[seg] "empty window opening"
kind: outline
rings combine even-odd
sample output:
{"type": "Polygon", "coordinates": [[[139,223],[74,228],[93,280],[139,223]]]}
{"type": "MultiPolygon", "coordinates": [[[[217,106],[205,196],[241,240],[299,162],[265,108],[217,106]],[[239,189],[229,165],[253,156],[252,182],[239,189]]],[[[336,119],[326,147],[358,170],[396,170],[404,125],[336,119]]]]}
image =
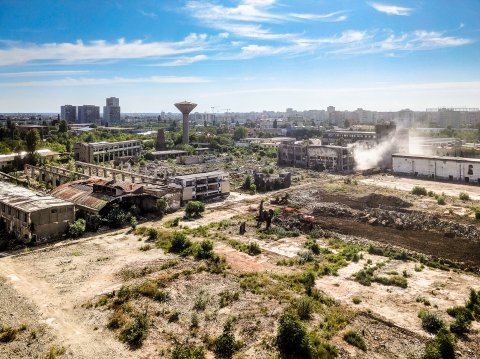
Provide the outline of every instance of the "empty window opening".
{"type": "Polygon", "coordinates": [[[469,165],[468,168],[468,175],[473,175],[473,165],[469,165]]]}

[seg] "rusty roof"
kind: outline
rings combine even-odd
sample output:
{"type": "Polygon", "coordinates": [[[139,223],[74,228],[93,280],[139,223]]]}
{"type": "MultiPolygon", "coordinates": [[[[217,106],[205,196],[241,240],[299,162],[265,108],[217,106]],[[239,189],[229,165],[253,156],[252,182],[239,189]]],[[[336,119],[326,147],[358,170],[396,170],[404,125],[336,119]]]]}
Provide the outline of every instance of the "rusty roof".
{"type": "Polygon", "coordinates": [[[103,184],[106,179],[93,177],[86,180],[80,180],[66,183],[59,186],[52,190],[50,193],[54,197],[75,203],[77,205],[98,211],[102,209],[106,205],[116,198],[100,193],[93,193],[93,184],[103,184]]]}

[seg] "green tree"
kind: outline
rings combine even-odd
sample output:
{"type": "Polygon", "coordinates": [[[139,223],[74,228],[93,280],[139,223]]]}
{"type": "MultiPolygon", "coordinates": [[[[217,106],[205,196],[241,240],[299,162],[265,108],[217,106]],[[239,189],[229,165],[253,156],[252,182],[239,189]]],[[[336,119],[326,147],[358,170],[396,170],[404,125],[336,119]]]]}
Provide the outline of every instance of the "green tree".
{"type": "Polygon", "coordinates": [[[59,124],[59,128],[58,132],[61,133],[66,133],[68,129],[68,126],[66,121],[65,120],[61,120],[59,124]]]}
{"type": "Polygon", "coordinates": [[[31,153],[35,152],[37,148],[40,141],[40,136],[37,130],[36,129],[32,129],[28,131],[28,132],[25,139],[26,143],[27,150],[30,154],[31,153]]]}
{"type": "Polygon", "coordinates": [[[205,206],[203,202],[197,201],[189,201],[187,205],[185,211],[185,218],[197,218],[201,216],[201,215],[205,210],[205,206]]]}
{"type": "Polygon", "coordinates": [[[248,131],[244,126],[240,126],[235,128],[233,136],[234,140],[238,141],[239,140],[246,137],[248,133],[248,131]]]}

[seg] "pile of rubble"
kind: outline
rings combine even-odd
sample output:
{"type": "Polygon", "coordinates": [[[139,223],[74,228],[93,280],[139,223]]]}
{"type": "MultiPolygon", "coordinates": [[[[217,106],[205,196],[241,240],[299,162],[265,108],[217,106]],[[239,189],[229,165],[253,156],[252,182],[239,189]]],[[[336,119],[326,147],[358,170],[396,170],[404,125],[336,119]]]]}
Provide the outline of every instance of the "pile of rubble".
{"type": "Polygon", "coordinates": [[[474,226],[441,219],[437,216],[433,215],[429,215],[425,213],[412,211],[404,213],[395,211],[384,210],[376,208],[370,208],[356,214],[356,218],[360,221],[368,223],[372,225],[379,225],[396,228],[400,230],[420,230],[441,233],[448,237],[461,237],[476,241],[480,240],[480,231],[474,226]]]}
{"type": "Polygon", "coordinates": [[[324,202],[320,203],[316,203],[313,208],[312,213],[313,215],[318,216],[325,215],[329,216],[342,217],[354,217],[357,211],[354,210],[347,206],[334,202],[324,202]]]}

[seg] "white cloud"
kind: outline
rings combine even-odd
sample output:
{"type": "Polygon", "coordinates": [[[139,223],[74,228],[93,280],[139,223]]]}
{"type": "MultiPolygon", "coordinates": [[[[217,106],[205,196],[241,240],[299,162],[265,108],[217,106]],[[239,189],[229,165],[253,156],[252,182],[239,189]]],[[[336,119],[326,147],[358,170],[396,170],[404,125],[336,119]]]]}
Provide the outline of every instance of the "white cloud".
{"type": "Polygon", "coordinates": [[[209,58],[205,55],[195,55],[197,56],[187,57],[181,57],[177,59],[163,63],[147,65],[150,66],[171,67],[176,66],[183,66],[195,63],[201,61],[207,60],[209,58]]]}
{"type": "Polygon", "coordinates": [[[451,36],[447,36],[443,33],[439,32],[430,32],[422,30],[418,30],[410,33],[406,33],[398,35],[392,34],[383,39],[379,39],[372,36],[366,37],[367,41],[363,41],[353,42],[347,46],[332,50],[331,53],[356,55],[380,53],[387,53],[389,57],[394,56],[395,52],[408,51],[417,51],[432,50],[441,48],[454,47],[466,45],[473,43],[472,39],[451,36]]]}
{"type": "Polygon", "coordinates": [[[146,17],[155,18],[159,16],[157,14],[153,12],[149,12],[139,9],[138,12],[142,15],[146,17]]]}
{"type": "Polygon", "coordinates": [[[23,44],[15,43],[9,46],[0,49],[0,66],[13,65],[26,63],[34,61],[56,61],[69,63],[80,62],[91,62],[108,60],[152,58],[168,57],[196,52],[206,49],[209,44],[207,35],[194,33],[189,35],[182,40],[177,42],[145,42],[141,40],[136,40],[129,42],[122,38],[115,43],[109,43],[103,40],[92,41],[86,44],[79,40],[73,43],[23,44]]]}
{"type": "Polygon", "coordinates": [[[58,76],[67,76],[85,74],[91,72],[86,70],[64,70],[66,71],[60,70],[53,70],[51,71],[37,71],[15,72],[8,72],[0,73],[0,78],[9,78],[32,77],[37,77],[58,76]]]}
{"type": "Polygon", "coordinates": [[[401,6],[383,4],[375,2],[370,2],[369,5],[378,11],[389,15],[405,16],[409,16],[413,11],[415,9],[404,7],[399,7],[401,6]]]}
{"type": "Polygon", "coordinates": [[[334,12],[326,14],[320,14],[298,13],[290,13],[289,16],[293,18],[305,20],[318,20],[328,22],[339,22],[347,20],[347,16],[345,15],[340,15],[344,13],[343,11],[336,11],[338,12],[334,12]]]}
{"type": "Polygon", "coordinates": [[[35,81],[0,83],[0,87],[56,87],[81,86],[117,85],[126,84],[137,84],[141,83],[146,84],[181,84],[204,83],[210,81],[201,77],[188,77],[166,76],[153,76],[151,77],[127,78],[122,77],[104,78],[67,78],[55,80],[35,81]]]}

